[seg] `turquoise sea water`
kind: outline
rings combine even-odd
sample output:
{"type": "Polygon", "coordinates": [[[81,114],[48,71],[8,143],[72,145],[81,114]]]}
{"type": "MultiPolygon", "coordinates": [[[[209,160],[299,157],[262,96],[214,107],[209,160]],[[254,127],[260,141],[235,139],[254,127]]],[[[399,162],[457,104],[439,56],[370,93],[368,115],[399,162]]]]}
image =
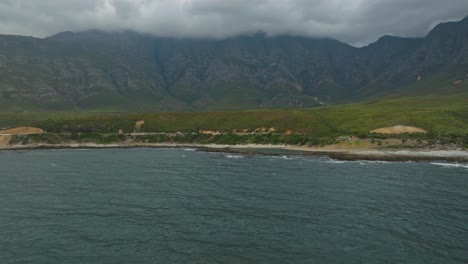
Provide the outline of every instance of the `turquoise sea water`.
{"type": "Polygon", "coordinates": [[[468,263],[468,169],[462,166],[447,166],[443,164],[417,163],[338,162],[325,158],[299,157],[248,156],[177,149],[114,149],[110,150],[63,150],[0,152],[0,263],[7,263],[468,263]]]}

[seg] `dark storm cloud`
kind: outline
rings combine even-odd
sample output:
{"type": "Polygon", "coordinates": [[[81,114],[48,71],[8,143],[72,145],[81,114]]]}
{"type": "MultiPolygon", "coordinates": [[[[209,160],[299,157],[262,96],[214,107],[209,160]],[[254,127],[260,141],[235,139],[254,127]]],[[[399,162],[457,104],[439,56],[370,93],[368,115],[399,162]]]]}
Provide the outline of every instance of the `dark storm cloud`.
{"type": "Polygon", "coordinates": [[[76,31],[90,29],[114,30],[127,29],[163,36],[190,37],[214,37],[219,38],[262,30],[271,35],[290,34],[317,37],[329,37],[355,44],[362,44],[372,41],[385,34],[405,36],[422,36],[438,23],[451,20],[459,20],[468,14],[468,0],[462,0],[253,0],[0,0],[0,34],[32,35],[41,37],[67,30],[76,31]]]}

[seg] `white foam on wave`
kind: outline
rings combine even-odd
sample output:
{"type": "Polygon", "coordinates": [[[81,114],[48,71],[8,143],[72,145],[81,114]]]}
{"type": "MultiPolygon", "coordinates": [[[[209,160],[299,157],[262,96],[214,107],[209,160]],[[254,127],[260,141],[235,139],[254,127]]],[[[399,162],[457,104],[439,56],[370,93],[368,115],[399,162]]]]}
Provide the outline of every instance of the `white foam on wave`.
{"type": "Polygon", "coordinates": [[[336,160],[327,160],[329,161],[325,161],[325,163],[336,164],[343,164],[348,163],[348,161],[336,160]]]}
{"type": "Polygon", "coordinates": [[[295,160],[300,158],[298,157],[291,157],[284,155],[280,157],[282,158],[280,159],[287,160],[295,160]]]}
{"type": "Polygon", "coordinates": [[[359,161],[359,164],[363,165],[374,164],[390,164],[390,162],[386,161],[359,161]]]}
{"type": "Polygon", "coordinates": [[[468,157],[468,151],[458,150],[448,150],[428,151],[421,151],[401,150],[397,150],[399,151],[388,152],[395,155],[416,156],[422,156],[427,157],[425,156],[434,157],[468,157]]]}
{"type": "Polygon", "coordinates": [[[430,164],[438,166],[441,166],[447,168],[463,168],[468,169],[468,164],[451,163],[430,163],[430,164]]]}
{"type": "Polygon", "coordinates": [[[301,157],[293,157],[285,155],[281,156],[269,156],[269,159],[272,161],[279,160],[277,159],[286,160],[298,160],[303,158],[301,157]]]}
{"type": "Polygon", "coordinates": [[[391,162],[385,161],[368,161],[364,160],[354,161],[336,160],[328,160],[324,162],[326,163],[333,164],[346,164],[348,163],[353,164],[357,164],[365,166],[365,165],[369,165],[378,164],[378,165],[385,164],[391,164],[391,162]]]}
{"type": "Polygon", "coordinates": [[[223,157],[230,159],[240,159],[245,158],[241,155],[226,155],[223,157]]]}
{"type": "Polygon", "coordinates": [[[183,151],[192,152],[197,151],[197,149],[193,148],[184,148],[183,151]]]}

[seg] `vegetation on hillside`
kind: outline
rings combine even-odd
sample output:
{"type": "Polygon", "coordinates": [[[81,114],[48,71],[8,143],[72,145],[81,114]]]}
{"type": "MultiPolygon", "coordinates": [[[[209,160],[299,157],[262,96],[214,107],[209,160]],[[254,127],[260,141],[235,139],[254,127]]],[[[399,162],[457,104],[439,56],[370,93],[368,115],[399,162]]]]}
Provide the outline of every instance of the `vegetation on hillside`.
{"type": "Polygon", "coordinates": [[[35,126],[43,129],[48,133],[41,135],[16,137],[19,142],[26,139],[54,142],[54,137],[61,135],[56,141],[100,142],[105,143],[129,140],[148,143],[166,142],[197,143],[240,144],[252,143],[267,144],[322,145],[333,143],[339,136],[352,136],[379,140],[391,137],[403,140],[418,140],[442,144],[452,143],[461,146],[468,146],[468,93],[446,96],[432,96],[394,99],[331,107],[326,107],[297,110],[265,110],[230,112],[185,113],[125,114],[62,113],[55,115],[27,114],[0,114],[3,126],[14,124],[35,126]],[[382,135],[370,133],[374,129],[399,125],[412,126],[427,130],[427,134],[382,135]],[[207,130],[223,133],[220,135],[207,135],[199,131],[207,130]],[[168,133],[130,136],[127,134],[136,132],[143,133],[168,133]],[[144,125],[139,129],[135,129],[135,123],[140,120],[144,120],[144,125]],[[235,133],[240,130],[244,133],[235,133]]]}

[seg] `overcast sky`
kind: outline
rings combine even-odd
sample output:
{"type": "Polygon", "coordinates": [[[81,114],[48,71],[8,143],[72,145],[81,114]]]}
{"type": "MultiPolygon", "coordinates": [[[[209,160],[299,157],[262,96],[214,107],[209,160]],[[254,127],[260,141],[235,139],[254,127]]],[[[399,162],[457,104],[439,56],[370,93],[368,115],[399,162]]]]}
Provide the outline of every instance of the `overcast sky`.
{"type": "Polygon", "coordinates": [[[388,34],[402,36],[424,36],[432,27],[441,22],[458,20],[468,15],[468,0],[0,0],[0,34],[32,35],[38,37],[43,37],[67,30],[76,31],[91,29],[113,30],[128,29],[160,36],[191,37],[214,37],[219,38],[254,32],[261,30],[271,35],[288,34],[317,37],[331,37],[355,45],[362,45],[388,34]]]}

